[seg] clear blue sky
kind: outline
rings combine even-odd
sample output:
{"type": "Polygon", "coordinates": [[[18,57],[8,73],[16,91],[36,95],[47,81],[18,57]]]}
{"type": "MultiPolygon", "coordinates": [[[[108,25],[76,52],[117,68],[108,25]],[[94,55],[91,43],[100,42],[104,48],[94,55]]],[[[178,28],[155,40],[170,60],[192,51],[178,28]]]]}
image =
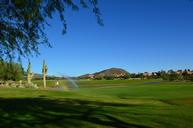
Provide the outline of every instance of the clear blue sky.
{"type": "MultiPolygon", "coordinates": [[[[88,9],[84,9],[77,12],[68,11],[66,14],[66,18],[68,25],[67,34],[63,35],[61,34],[62,28],[61,22],[57,16],[52,20],[50,22],[52,26],[46,29],[47,36],[54,46],[50,49],[45,47],[40,48],[41,56],[31,58],[32,65],[32,69],[34,72],[41,73],[42,64],[42,60],[45,59],[48,66],[48,73],[56,75],[61,74],[72,76],[77,76],[82,74],[96,72],[107,68],[116,67],[123,68],[131,72],[157,71],[162,69],[166,70],[171,69],[183,69],[188,68],[192,69],[193,65],[193,3],[189,0],[99,0],[101,10],[105,26],[101,27],[97,24],[94,15],[88,9]]],[[[23,64],[26,69],[27,66],[27,59],[23,59],[23,64]]]]}

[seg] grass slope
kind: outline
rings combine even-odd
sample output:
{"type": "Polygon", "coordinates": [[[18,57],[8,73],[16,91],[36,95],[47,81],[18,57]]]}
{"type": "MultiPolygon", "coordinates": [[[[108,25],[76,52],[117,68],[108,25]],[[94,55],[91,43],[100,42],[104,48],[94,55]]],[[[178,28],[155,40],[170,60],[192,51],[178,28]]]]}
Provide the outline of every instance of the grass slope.
{"type": "Polygon", "coordinates": [[[179,82],[161,82],[153,80],[137,81],[118,81],[78,81],[80,89],[67,92],[63,91],[44,90],[24,89],[0,89],[0,127],[12,127],[16,128],[41,127],[53,128],[68,127],[107,127],[129,128],[127,127],[135,128],[139,127],[146,128],[170,128],[189,128],[193,127],[193,83],[179,82]]]}

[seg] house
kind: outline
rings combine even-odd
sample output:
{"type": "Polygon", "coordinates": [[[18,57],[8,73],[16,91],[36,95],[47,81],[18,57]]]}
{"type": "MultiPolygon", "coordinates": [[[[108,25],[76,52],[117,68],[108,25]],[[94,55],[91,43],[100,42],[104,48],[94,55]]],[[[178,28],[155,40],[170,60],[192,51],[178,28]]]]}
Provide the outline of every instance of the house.
{"type": "Polygon", "coordinates": [[[154,75],[150,72],[145,72],[144,71],[143,76],[148,77],[146,76],[151,76],[154,75]]]}
{"type": "Polygon", "coordinates": [[[94,77],[94,74],[88,74],[88,78],[91,79],[95,78],[94,77]]]}

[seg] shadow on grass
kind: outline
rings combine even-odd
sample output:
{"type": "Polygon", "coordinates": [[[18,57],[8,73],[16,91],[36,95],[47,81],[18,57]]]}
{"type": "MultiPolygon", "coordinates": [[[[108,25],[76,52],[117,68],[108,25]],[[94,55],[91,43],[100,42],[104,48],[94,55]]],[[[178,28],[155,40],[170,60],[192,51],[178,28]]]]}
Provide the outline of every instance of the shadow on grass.
{"type": "Polygon", "coordinates": [[[77,100],[73,99],[61,99],[53,100],[45,98],[39,97],[41,98],[25,98],[21,99],[21,98],[10,99],[0,98],[0,127],[3,128],[8,127],[13,128],[17,128],[40,127],[65,127],[63,128],[72,127],[76,127],[85,126],[83,127],[92,126],[106,126],[111,127],[126,128],[133,127],[131,128],[140,127],[147,127],[142,125],[131,124],[121,120],[111,115],[114,113],[109,113],[104,111],[103,107],[106,106],[112,107],[123,106],[127,106],[123,104],[107,103],[88,101],[77,100]]]}

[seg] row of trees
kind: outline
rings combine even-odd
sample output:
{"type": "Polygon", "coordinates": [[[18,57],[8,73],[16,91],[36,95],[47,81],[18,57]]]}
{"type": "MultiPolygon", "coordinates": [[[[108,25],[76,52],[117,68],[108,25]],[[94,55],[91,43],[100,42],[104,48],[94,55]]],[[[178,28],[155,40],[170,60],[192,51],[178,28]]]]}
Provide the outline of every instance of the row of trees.
{"type": "Polygon", "coordinates": [[[0,80],[13,80],[15,81],[22,80],[24,75],[24,71],[22,65],[17,63],[9,62],[0,61],[0,80]]]}
{"type": "Polygon", "coordinates": [[[152,75],[146,76],[142,73],[134,74],[130,74],[129,77],[132,78],[150,79],[158,79],[160,78],[164,80],[171,81],[193,81],[193,71],[191,71],[188,69],[183,71],[181,70],[176,71],[172,70],[166,71],[161,70],[163,71],[154,72],[152,75]]]}
{"type": "Polygon", "coordinates": [[[180,81],[184,80],[187,81],[193,81],[193,73],[188,71],[189,70],[185,70],[181,72],[176,72],[172,70],[167,71],[169,72],[164,71],[158,72],[157,77],[159,77],[163,79],[164,80],[173,81],[177,81],[175,80],[180,81]]]}

